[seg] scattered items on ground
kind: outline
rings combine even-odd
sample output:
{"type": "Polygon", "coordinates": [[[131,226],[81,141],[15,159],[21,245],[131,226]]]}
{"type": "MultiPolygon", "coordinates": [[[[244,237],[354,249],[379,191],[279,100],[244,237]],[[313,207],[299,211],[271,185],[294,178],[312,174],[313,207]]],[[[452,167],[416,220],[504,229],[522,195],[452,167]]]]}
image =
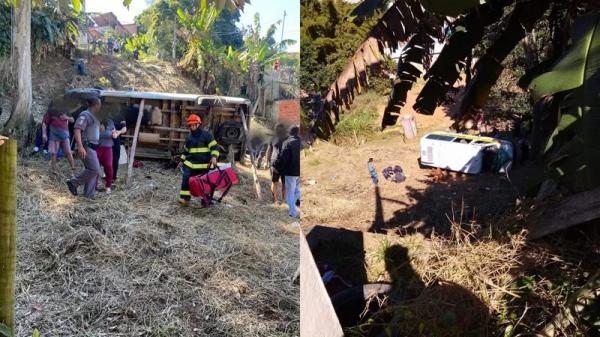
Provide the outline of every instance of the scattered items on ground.
{"type": "Polygon", "coordinates": [[[386,180],[397,183],[401,183],[405,181],[406,179],[402,169],[399,165],[395,165],[393,166],[394,167],[390,166],[387,167],[382,170],[382,174],[386,180]]]}

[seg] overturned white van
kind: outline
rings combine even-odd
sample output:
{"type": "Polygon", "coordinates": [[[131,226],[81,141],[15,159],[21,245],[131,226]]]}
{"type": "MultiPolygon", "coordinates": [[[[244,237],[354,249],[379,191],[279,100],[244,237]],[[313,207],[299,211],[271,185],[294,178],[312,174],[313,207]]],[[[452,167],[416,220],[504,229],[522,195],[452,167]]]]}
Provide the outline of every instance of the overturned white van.
{"type": "Polygon", "coordinates": [[[438,131],[425,134],[420,141],[420,149],[421,153],[420,162],[421,165],[434,167],[471,174],[478,174],[484,171],[505,172],[509,170],[512,165],[513,155],[513,146],[510,142],[490,137],[486,137],[455,133],[438,131]]]}

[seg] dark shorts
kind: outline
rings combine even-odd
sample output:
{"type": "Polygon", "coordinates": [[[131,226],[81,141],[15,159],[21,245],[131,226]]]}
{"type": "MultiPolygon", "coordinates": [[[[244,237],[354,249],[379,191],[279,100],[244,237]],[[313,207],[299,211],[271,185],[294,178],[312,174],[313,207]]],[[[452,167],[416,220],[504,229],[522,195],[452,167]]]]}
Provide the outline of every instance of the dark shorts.
{"type": "Polygon", "coordinates": [[[272,167],[271,166],[271,170],[272,182],[276,182],[281,181],[283,185],[284,183],[285,185],[285,177],[281,175],[272,167]]]}

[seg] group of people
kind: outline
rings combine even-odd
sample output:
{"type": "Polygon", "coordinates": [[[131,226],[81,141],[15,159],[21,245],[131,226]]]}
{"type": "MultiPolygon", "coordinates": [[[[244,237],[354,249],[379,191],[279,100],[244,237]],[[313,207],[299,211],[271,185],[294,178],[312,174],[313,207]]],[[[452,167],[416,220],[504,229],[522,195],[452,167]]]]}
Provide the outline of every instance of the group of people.
{"type": "MultiPolygon", "coordinates": [[[[56,172],[57,159],[60,149],[67,159],[74,176],[65,182],[69,190],[76,197],[80,186],[83,186],[83,196],[93,199],[98,191],[104,190],[110,194],[113,181],[116,179],[121,147],[121,135],[127,132],[127,121],[118,119],[100,119],[98,113],[102,104],[99,98],[93,98],[88,101],[88,108],[81,112],[76,120],[64,113],[50,107],[44,117],[42,125],[42,142],[47,144],[51,160],[52,171],[56,172]],[[73,141],[76,145],[77,155],[83,161],[84,169],[75,176],[75,164],[71,148],[71,136],[69,132],[69,123],[74,123],[73,141]],[[105,189],[98,186],[102,167],[105,174],[105,189]]],[[[300,170],[300,149],[299,126],[286,127],[282,124],[278,124],[275,129],[276,134],[269,145],[267,156],[271,169],[273,201],[279,203],[278,191],[281,187],[281,203],[285,200],[289,208],[289,215],[294,218],[299,218],[300,194],[299,182],[300,170]]],[[[190,114],[186,121],[190,131],[186,139],[181,158],[180,166],[182,177],[178,203],[183,206],[188,206],[191,198],[189,179],[193,176],[205,174],[217,165],[219,154],[218,145],[211,132],[203,128],[201,116],[190,114]]]]}
{"type": "Polygon", "coordinates": [[[297,207],[300,207],[300,157],[301,141],[299,137],[299,126],[292,126],[288,131],[282,123],[275,126],[275,134],[270,143],[267,152],[267,160],[270,164],[272,182],[271,189],[274,203],[279,204],[278,192],[281,184],[281,201],[285,200],[289,209],[289,216],[295,218],[299,218],[299,213],[297,207]]]}
{"type": "Polygon", "coordinates": [[[100,120],[96,115],[101,106],[101,101],[97,98],[93,98],[88,101],[88,108],[80,113],[76,121],[65,113],[59,111],[51,106],[44,116],[42,124],[42,142],[48,145],[48,149],[51,159],[51,170],[56,173],[56,166],[59,151],[60,149],[68,161],[73,174],[72,178],[66,181],[69,191],[74,195],[78,195],[78,186],[84,185],[84,196],[88,198],[94,198],[97,191],[105,191],[111,193],[112,184],[117,177],[121,146],[121,135],[127,131],[125,120],[115,121],[111,119],[100,120]],[[69,123],[74,123],[73,139],[77,147],[77,154],[83,162],[85,169],[75,176],[75,165],[71,147],[71,136],[69,130],[69,123]],[[104,169],[105,181],[104,188],[100,186],[99,181],[102,167],[104,169]]]}

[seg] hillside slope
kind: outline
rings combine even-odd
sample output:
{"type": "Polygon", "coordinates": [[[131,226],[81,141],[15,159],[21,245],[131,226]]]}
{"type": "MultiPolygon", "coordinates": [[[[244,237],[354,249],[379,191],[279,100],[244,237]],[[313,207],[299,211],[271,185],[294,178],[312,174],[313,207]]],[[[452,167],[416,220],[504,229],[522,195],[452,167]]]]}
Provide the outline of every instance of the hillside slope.
{"type": "MultiPolygon", "coordinates": [[[[193,80],[186,77],[171,63],[154,59],[150,59],[142,61],[125,60],[118,57],[110,57],[103,55],[96,55],[86,65],[86,75],[81,76],[77,74],[76,63],[59,55],[47,56],[47,57],[32,65],[33,114],[36,121],[40,121],[51,99],[69,89],[89,87],[102,87],[107,89],[124,90],[155,91],[185,93],[201,93],[201,89],[197,86],[193,80]]],[[[0,107],[4,111],[11,111],[11,96],[7,93],[0,92],[0,107]]],[[[9,116],[5,112],[0,118],[0,124],[9,116]]]]}

